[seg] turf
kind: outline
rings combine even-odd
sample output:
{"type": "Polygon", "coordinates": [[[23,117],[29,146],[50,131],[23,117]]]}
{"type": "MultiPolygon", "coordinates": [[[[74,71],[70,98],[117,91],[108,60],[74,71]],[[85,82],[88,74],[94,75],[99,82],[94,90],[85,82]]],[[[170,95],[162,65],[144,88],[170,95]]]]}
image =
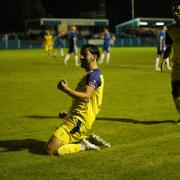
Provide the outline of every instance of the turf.
{"type": "Polygon", "coordinates": [[[68,61],[69,65],[65,67],[61,58],[49,59],[45,56],[42,50],[0,50],[0,100],[1,104],[0,113],[0,179],[81,179],[85,180],[90,179],[139,179],[144,179],[148,180],[157,179],[180,179],[180,127],[175,122],[179,117],[172,100],[170,80],[170,73],[166,71],[162,73],[154,71],[154,61],[156,53],[156,48],[112,48],[110,65],[105,64],[98,65],[104,74],[105,82],[104,96],[102,109],[92,129],[93,132],[101,136],[112,144],[111,148],[98,151],[87,151],[61,157],[54,157],[42,155],[42,148],[59,123],[58,114],[61,110],[67,110],[71,102],[71,98],[65,94],[57,90],[57,84],[60,79],[64,78],[68,81],[71,88],[75,88],[76,84],[84,72],[81,68],[75,66],[73,58],[68,61]]]}

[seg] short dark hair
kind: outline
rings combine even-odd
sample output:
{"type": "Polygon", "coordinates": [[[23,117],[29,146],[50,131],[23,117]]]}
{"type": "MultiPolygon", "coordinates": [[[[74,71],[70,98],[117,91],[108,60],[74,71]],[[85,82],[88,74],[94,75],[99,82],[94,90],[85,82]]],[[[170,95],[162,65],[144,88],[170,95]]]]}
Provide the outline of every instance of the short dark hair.
{"type": "Polygon", "coordinates": [[[100,52],[98,47],[95,45],[91,44],[87,44],[81,47],[81,53],[87,50],[92,54],[97,56],[97,59],[95,60],[98,60],[100,56],[100,52]]]}

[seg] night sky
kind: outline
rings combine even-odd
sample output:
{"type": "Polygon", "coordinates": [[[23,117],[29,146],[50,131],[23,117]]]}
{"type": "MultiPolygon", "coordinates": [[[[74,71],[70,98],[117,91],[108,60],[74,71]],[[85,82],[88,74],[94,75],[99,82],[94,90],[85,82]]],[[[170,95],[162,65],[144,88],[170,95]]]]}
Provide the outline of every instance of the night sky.
{"type": "MultiPolygon", "coordinates": [[[[0,32],[15,30],[17,31],[18,29],[23,30],[25,26],[25,20],[29,18],[39,18],[38,13],[33,13],[35,12],[31,11],[36,9],[35,2],[41,2],[45,13],[45,17],[60,18],[85,18],[82,16],[82,12],[98,11],[100,7],[99,6],[99,0],[13,0],[15,1],[9,0],[1,0],[0,11],[0,19],[1,23],[0,27],[0,32]],[[31,3],[31,9],[27,9],[26,5],[27,1],[31,3]],[[72,9],[74,10],[69,10],[72,9]]],[[[146,17],[167,18],[171,18],[171,12],[170,7],[172,0],[134,0],[135,17],[146,17]]],[[[105,0],[106,18],[109,19],[110,26],[108,27],[112,30],[115,30],[115,25],[126,21],[131,19],[132,15],[131,14],[131,0],[105,0]]]]}
{"type": "MultiPolygon", "coordinates": [[[[43,4],[47,12],[47,13],[59,18],[81,18],[80,16],[80,12],[92,11],[93,10],[98,10],[99,6],[98,4],[99,0],[77,0],[73,1],[63,0],[55,1],[43,0],[43,4]],[[73,10],[69,10],[69,9],[73,7],[73,10]],[[54,3],[49,3],[52,2],[54,3]]],[[[134,3],[135,17],[148,17],[167,18],[171,18],[171,14],[170,7],[172,1],[170,0],[134,0],[134,3]]],[[[131,0],[105,0],[106,12],[106,17],[110,22],[110,26],[114,27],[116,25],[131,19],[132,15],[131,14],[131,0]]]]}

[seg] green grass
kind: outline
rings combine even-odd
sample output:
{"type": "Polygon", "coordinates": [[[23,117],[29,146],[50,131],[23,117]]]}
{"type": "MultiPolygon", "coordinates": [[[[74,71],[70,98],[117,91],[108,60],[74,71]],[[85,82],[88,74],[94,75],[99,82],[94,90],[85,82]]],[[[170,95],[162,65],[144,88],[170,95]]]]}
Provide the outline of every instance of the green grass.
{"type": "Polygon", "coordinates": [[[156,48],[112,48],[111,55],[111,60],[109,65],[103,64],[99,66],[104,74],[105,82],[104,96],[102,109],[91,131],[101,136],[112,144],[112,148],[104,149],[101,151],[87,151],[61,157],[54,157],[42,155],[41,150],[44,144],[52,134],[60,120],[56,117],[61,110],[67,110],[71,102],[71,98],[56,89],[59,80],[63,78],[67,79],[71,88],[75,88],[76,84],[84,72],[81,68],[75,66],[73,58],[69,61],[69,67],[64,67],[62,58],[52,59],[48,59],[44,54],[42,50],[10,50],[0,51],[0,100],[1,104],[0,113],[0,179],[64,179],[80,179],[84,180],[91,179],[121,179],[135,179],[139,180],[144,179],[148,180],[165,179],[180,179],[180,127],[173,122],[179,118],[172,100],[170,80],[170,72],[154,72],[154,61],[156,54],[156,48]]]}

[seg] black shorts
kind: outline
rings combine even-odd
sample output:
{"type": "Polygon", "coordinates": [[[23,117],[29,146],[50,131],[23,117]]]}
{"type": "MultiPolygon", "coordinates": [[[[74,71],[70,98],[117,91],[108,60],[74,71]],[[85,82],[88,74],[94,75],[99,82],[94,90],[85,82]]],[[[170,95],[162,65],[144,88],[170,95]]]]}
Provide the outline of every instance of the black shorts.
{"type": "Polygon", "coordinates": [[[172,89],[172,94],[173,98],[177,98],[180,97],[180,80],[176,81],[172,81],[171,83],[172,89]]]}
{"type": "Polygon", "coordinates": [[[169,57],[172,50],[172,46],[168,46],[170,47],[167,47],[164,53],[164,57],[162,58],[167,59],[169,57]]]}
{"type": "Polygon", "coordinates": [[[163,55],[163,51],[159,49],[161,48],[159,47],[157,47],[157,54],[159,55],[163,55]]]}

